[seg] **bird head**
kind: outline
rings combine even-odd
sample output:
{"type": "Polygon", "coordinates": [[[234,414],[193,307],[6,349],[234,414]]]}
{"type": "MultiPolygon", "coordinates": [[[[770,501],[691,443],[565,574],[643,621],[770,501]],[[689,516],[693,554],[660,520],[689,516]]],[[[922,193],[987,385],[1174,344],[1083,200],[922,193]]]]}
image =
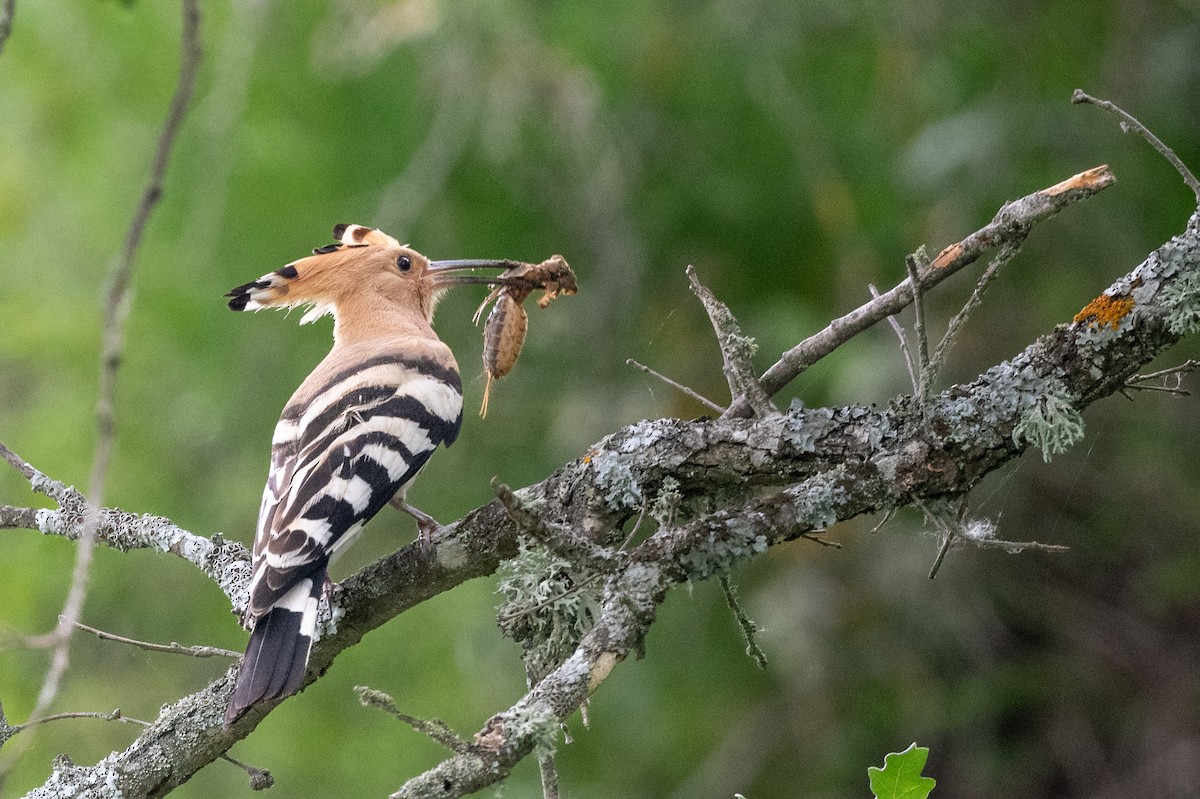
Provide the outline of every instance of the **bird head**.
{"type": "Polygon", "coordinates": [[[473,269],[509,269],[515,262],[496,260],[465,260],[433,261],[381,231],[360,225],[339,224],[332,229],[336,243],[314,249],[313,255],[299,259],[227,293],[229,307],[237,311],[304,306],[309,307],[300,324],[311,322],[328,313],[336,317],[357,305],[365,306],[375,299],[383,299],[403,313],[410,313],[429,324],[439,297],[451,286],[465,284],[495,284],[504,282],[501,277],[470,274],[473,269]]]}

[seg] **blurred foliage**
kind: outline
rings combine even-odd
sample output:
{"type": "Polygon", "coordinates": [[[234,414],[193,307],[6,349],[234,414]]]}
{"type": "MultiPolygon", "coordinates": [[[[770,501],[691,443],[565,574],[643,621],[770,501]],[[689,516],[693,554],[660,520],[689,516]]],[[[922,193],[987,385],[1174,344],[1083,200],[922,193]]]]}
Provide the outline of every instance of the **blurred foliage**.
{"type": "MultiPolygon", "coordinates": [[[[1200,5],[1194,0],[911,0],[550,3],[349,0],[329,3],[205,2],[202,80],[141,253],[119,389],[119,446],[106,502],[131,511],[165,514],[194,532],[251,539],[272,427],[285,398],[329,346],[328,324],[297,329],[295,315],[232,316],[221,293],[326,243],[334,222],[376,224],[434,257],[568,258],[580,277],[580,294],[533,313],[527,349],[513,374],[496,385],[486,423],[468,411],[461,441],[434,459],[410,498],[444,521],[487,501],[493,474],[515,487],[541,478],[616,427],[647,417],[701,415],[703,408],[624,363],[631,356],[718,400],[725,399],[717,347],[682,272],[689,263],[759,341],[760,364],[904,275],[903,256],[925,242],[934,252],[987,222],[1001,204],[1101,163],[1112,163],[1119,185],[1038,229],[973,319],[947,369],[946,380],[968,379],[1071,315],[1185,223],[1192,196],[1166,163],[1098,110],[1068,104],[1074,87],[1120,103],[1200,168],[1200,5]]],[[[984,482],[971,512],[998,520],[1000,537],[1070,545],[1067,556],[953,550],[935,582],[925,579],[937,542],[910,511],[868,536],[875,518],[834,528],[841,552],[799,543],[771,552],[735,576],[771,666],[757,670],[715,582],[670,595],[647,641],[648,658],[618,667],[558,758],[571,797],[835,797],[861,790],[862,768],[916,738],[932,747],[928,770],[946,796],[1186,796],[1200,777],[1200,535],[1195,400],[1143,392],[1087,411],[1085,441],[1047,465],[1035,453],[984,482]]],[[[102,286],[134,211],[177,72],[179,12],[175,3],[17,2],[14,29],[0,60],[0,440],[56,478],[82,485],[92,455],[102,286]]],[[[440,717],[467,734],[525,691],[519,649],[495,627],[495,580],[478,580],[398,618],[340,657],[326,678],[280,708],[231,754],[273,772],[286,796],[381,796],[442,757],[435,745],[358,702],[350,687],[364,683],[394,695],[405,713],[440,717]]],[[[98,552],[84,620],[134,638],[242,648],[245,639],[222,596],[187,564],[154,553],[98,552]]],[[[0,532],[0,699],[15,722],[32,708],[47,656],[13,642],[51,627],[61,607],[75,548],[28,530],[0,532]]],[[[58,710],[111,710],[141,718],[214,678],[227,664],[154,654],[78,636],[58,710]]],[[[882,402],[909,389],[893,334],[881,325],[826,359],[788,390],[808,403],[882,402]]],[[[1,790],[13,796],[43,782],[57,752],[89,764],[137,735],[133,727],[83,719],[43,726],[1,790]]],[[[483,294],[462,291],[439,308],[439,328],[462,364],[469,410],[482,397],[481,337],[468,318],[483,294]]],[[[339,566],[337,578],[409,540],[411,523],[385,513],[339,566]]],[[[218,761],[177,792],[182,797],[245,795],[245,774],[218,761]]],[[[968,295],[973,277],[947,282],[928,301],[931,322],[946,321],[968,295]]],[[[0,469],[0,502],[38,503],[17,475],[0,469]]],[[[537,795],[537,765],[525,762],[509,780],[508,796],[537,795]]],[[[1188,340],[1164,361],[1198,355],[1188,340]]]]}

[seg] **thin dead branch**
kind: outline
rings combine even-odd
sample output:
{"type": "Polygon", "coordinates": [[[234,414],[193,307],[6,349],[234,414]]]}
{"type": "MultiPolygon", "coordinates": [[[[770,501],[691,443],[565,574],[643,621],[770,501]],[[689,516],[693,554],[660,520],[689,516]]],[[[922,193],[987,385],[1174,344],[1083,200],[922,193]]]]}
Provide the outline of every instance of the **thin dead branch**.
{"type": "Polygon", "coordinates": [[[647,366],[631,358],[626,360],[626,364],[655,377],[719,414],[724,412],[725,408],[705,397],[689,387],[679,383],[647,366]]]}
{"type": "Polygon", "coordinates": [[[37,529],[37,509],[32,508],[3,505],[0,509],[0,529],[37,529]]]}
{"type": "Polygon", "coordinates": [[[1188,359],[1184,363],[1150,373],[1134,375],[1126,380],[1125,385],[1126,389],[1158,391],[1187,397],[1191,394],[1190,390],[1183,388],[1183,377],[1195,371],[1200,365],[1200,360],[1188,359]],[[1151,381],[1162,381],[1157,385],[1153,385],[1151,381]]]}
{"type": "Polygon", "coordinates": [[[1000,251],[992,260],[978,281],[970,297],[961,309],[952,318],[942,339],[939,343],[930,359],[929,368],[930,380],[935,382],[959,333],[974,310],[981,304],[984,294],[1003,266],[1009,262],[1020,250],[1020,242],[1002,244],[1000,251]]]}
{"type": "Polygon", "coordinates": [[[610,570],[617,556],[612,550],[595,544],[564,526],[548,520],[537,514],[523,503],[506,484],[493,480],[493,489],[508,515],[521,531],[574,564],[603,572],[610,570]]]}
{"type": "Polygon", "coordinates": [[[921,408],[925,408],[928,403],[931,379],[928,340],[924,307],[924,274],[928,268],[928,258],[923,248],[905,258],[905,264],[910,283],[913,287],[912,298],[914,313],[913,331],[916,339],[917,383],[917,397],[921,408]]]}
{"type": "Polygon", "coordinates": [[[757,641],[757,634],[760,630],[759,625],[749,618],[742,609],[736,595],[735,590],[728,575],[722,575],[718,581],[724,597],[737,623],[746,645],[746,654],[752,658],[759,669],[764,671],[767,667],[767,658],[757,641]]]}
{"type": "MultiPolygon", "coordinates": [[[[886,319],[898,339],[900,347],[910,379],[914,393],[918,392],[920,387],[918,373],[914,362],[905,331],[895,315],[888,315],[886,319]]],[[[877,299],[881,296],[874,284],[867,284],[871,296],[877,299]]]]}
{"type": "Polygon", "coordinates": [[[1130,114],[1112,102],[1092,97],[1080,89],[1076,89],[1073,93],[1071,101],[1076,104],[1091,104],[1116,116],[1120,121],[1123,132],[1137,132],[1161,155],[1172,164],[1195,195],[1198,205],[1200,205],[1200,182],[1178,156],[1144,125],[1130,114]]]}
{"type": "Polygon", "coordinates": [[[72,621],[73,625],[78,629],[94,634],[99,639],[127,644],[146,651],[184,655],[199,658],[219,657],[240,658],[242,653],[215,647],[199,645],[191,646],[185,646],[175,642],[165,645],[142,641],[110,633],[90,626],[77,621],[72,621]]]}
{"type": "Polygon", "coordinates": [[[364,706],[375,707],[385,711],[442,746],[458,754],[463,754],[471,750],[471,743],[460,736],[444,722],[438,719],[420,719],[399,711],[393,698],[384,692],[360,685],[353,688],[364,706]]]}
{"type": "MultiPolygon", "coordinates": [[[[1059,183],[1004,205],[989,224],[941,251],[922,280],[925,291],[976,260],[986,252],[1005,243],[1011,245],[1025,239],[1032,226],[1053,216],[1069,205],[1092,196],[1115,183],[1116,178],[1106,164],[1078,174],[1059,183]]],[[[759,382],[767,396],[773,396],[810,366],[866,329],[906,308],[913,300],[912,282],[907,278],[889,291],[832,322],[826,327],[789,350],[762,375],[759,382]]],[[[738,397],[731,404],[723,417],[748,417],[754,410],[747,397],[738,397]]]]}

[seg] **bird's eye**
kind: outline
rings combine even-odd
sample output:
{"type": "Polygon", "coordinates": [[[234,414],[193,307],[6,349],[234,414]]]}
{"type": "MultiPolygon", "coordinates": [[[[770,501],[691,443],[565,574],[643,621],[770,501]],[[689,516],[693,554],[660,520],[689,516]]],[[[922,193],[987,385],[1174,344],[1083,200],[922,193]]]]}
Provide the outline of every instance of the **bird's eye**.
{"type": "Polygon", "coordinates": [[[405,272],[409,271],[412,265],[409,256],[402,255],[397,258],[397,266],[401,272],[405,272]]]}

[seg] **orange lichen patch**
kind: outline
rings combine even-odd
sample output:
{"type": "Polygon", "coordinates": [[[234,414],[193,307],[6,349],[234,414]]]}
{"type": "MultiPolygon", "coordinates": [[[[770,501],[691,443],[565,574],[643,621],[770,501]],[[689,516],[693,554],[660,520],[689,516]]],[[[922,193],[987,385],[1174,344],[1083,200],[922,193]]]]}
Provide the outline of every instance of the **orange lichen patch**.
{"type": "Polygon", "coordinates": [[[1122,319],[1133,309],[1134,299],[1130,296],[1114,298],[1106,294],[1101,294],[1075,315],[1073,321],[1077,323],[1084,322],[1095,328],[1100,329],[1107,325],[1116,331],[1122,319]]]}
{"type": "Polygon", "coordinates": [[[1107,165],[1101,165],[1078,174],[1038,193],[1048,196],[1055,196],[1074,190],[1096,191],[1114,183],[1116,179],[1107,165]]]}
{"type": "Polygon", "coordinates": [[[940,269],[948,266],[956,260],[962,253],[964,249],[964,245],[961,242],[951,245],[942,250],[932,262],[931,267],[940,269]]]}

